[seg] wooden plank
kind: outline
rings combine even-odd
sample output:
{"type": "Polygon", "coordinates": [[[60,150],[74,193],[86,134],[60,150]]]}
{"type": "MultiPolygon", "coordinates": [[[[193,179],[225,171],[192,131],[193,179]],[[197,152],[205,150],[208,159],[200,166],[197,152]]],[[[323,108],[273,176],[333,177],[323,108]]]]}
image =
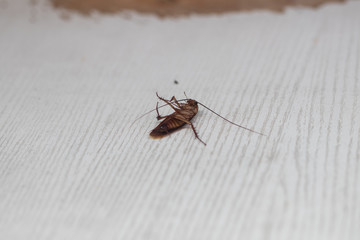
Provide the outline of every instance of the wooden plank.
{"type": "Polygon", "coordinates": [[[260,12],[167,19],[132,14],[129,20],[123,15],[86,17],[74,15],[67,21],[62,20],[58,12],[41,3],[31,7],[15,1],[0,10],[0,164],[0,239],[208,239],[358,239],[360,235],[360,195],[359,184],[360,134],[359,87],[360,27],[359,2],[328,5],[317,10],[289,9],[283,14],[260,12]],[[148,132],[158,124],[153,113],[131,125],[135,118],[156,106],[155,92],[169,99],[172,95],[182,98],[183,91],[231,120],[268,135],[264,137],[236,128],[202,108],[193,121],[206,147],[195,139],[189,127],[160,140],[149,139],[148,132]]]}

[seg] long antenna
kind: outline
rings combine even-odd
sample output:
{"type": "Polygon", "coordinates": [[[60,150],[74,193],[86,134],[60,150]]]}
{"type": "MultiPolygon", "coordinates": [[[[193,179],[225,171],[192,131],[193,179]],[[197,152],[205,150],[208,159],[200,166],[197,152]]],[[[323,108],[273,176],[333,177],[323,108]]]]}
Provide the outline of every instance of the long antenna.
{"type": "Polygon", "coordinates": [[[258,132],[257,132],[251,129],[244,127],[229,120],[220,115],[208,107],[203,104],[199,102],[196,102],[199,104],[216,115],[221,118],[230,123],[236,126],[244,129],[258,134],[264,136],[268,136],[262,133],[258,132]]]}

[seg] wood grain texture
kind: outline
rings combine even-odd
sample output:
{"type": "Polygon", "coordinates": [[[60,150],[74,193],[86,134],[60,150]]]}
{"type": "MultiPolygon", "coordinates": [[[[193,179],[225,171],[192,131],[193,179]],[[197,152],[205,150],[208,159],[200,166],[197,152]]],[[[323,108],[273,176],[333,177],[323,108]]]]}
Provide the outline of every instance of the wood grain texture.
{"type": "Polygon", "coordinates": [[[59,13],[42,4],[31,7],[15,0],[0,10],[0,239],[164,239],[168,240],[207,239],[327,239],[360,239],[360,140],[359,63],[360,51],[360,2],[350,2],[343,5],[328,5],[316,10],[289,9],[283,14],[259,12],[169,20],[148,16],[132,15],[131,20],[121,16],[103,17],[96,15],[89,18],[74,15],[67,21],[60,19],[59,13]],[[190,98],[197,99],[231,120],[268,135],[264,137],[234,127],[201,108],[193,121],[201,138],[207,143],[206,148],[195,139],[190,127],[159,140],[148,138],[149,131],[157,125],[155,112],[130,125],[136,117],[156,106],[156,91],[167,99],[174,95],[181,98],[184,90],[190,98]]]}

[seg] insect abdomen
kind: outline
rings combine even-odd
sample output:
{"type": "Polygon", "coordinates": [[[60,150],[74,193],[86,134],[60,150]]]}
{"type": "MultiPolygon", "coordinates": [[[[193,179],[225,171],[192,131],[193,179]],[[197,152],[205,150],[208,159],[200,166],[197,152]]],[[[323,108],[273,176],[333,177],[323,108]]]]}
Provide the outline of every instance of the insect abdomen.
{"type": "Polygon", "coordinates": [[[186,123],[180,120],[172,118],[168,118],[170,119],[166,119],[157,126],[156,128],[151,131],[150,136],[154,138],[160,138],[165,136],[179,129],[186,124],[186,123]]]}

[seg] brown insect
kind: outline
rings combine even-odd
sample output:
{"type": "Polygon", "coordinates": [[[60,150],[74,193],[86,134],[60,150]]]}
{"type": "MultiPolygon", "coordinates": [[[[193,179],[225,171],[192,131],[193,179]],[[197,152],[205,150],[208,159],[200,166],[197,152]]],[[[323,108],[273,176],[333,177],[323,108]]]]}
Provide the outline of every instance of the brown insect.
{"type": "Polygon", "coordinates": [[[165,119],[149,133],[152,138],[161,138],[166,136],[172,133],[177,130],[181,129],[184,125],[189,124],[194,132],[196,138],[205,145],[207,144],[200,139],[193,124],[192,125],[191,119],[197,114],[198,110],[198,105],[202,106],[226,121],[236,126],[261,135],[265,136],[264,134],[257,132],[230,121],[217,113],[203,104],[195,100],[187,98],[185,92],[186,99],[177,100],[174,95],[169,101],[161,97],[156,93],[157,96],[160,100],[165,102],[166,104],[159,107],[157,102],[156,109],[150,111],[144,114],[135,120],[135,121],[139,119],[152,111],[156,110],[157,114],[157,120],[165,119]],[[168,105],[176,112],[169,115],[163,116],[160,115],[158,109],[168,105]],[[186,103],[178,103],[184,101],[186,103]]]}

